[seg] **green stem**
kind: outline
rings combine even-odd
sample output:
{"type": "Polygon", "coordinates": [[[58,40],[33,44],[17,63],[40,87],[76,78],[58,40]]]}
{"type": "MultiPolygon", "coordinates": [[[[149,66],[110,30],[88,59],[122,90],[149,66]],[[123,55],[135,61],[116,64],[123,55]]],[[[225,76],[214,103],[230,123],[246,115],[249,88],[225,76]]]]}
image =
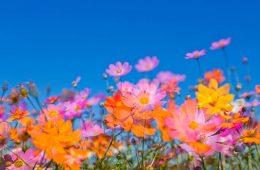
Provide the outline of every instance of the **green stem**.
{"type": "Polygon", "coordinates": [[[249,151],[247,157],[248,155],[248,169],[251,170],[252,170],[252,156],[251,151],[252,153],[251,148],[249,145],[249,151]]]}

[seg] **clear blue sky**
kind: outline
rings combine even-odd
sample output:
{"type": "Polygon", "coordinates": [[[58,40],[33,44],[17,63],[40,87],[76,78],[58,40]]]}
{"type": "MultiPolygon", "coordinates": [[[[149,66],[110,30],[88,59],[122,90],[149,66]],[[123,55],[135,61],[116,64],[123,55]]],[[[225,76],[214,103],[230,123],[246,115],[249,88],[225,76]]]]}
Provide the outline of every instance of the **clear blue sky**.
{"type": "MultiPolygon", "coordinates": [[[[82,76],[81,88],[87,86],[96,91],[101,91],[105,86],[101,75],[108,65],[117,61],[129,61],[132,65],[140,58],[146,55],[157,55],[161,62],[160,66],[154,71],[163,70],[171,70],[177,73],[187,73],[188,81],[182,85],[194,84],[198,74],[195,62],[184,60],[185,53],[197,49],[208,48],[211,42],[226,37],[232,37],[232,43],[228,48],[228,53],[232,64],[236,65],[239,70],[239,74],[244,78],[245,70],[241,62],[242,56],[248,56],[251,66],[250,70],[253,84],[260,83],[259,69],[260,65],[260,0],[247,1],[241,0],[220,0],[216,1],[202,0],[156,0],[109,0],[84,0],[80,1],[52,0],[6,0],[0,2],[0,81],[8,80],[12,86],[23,81],[34,80],[42,91],[50,83],[56,92],[63,87],[70,87],[71,81],[78,75],[82,76]]],[[[204,69],[223,67],[221,51],[209,51],[207,56],[202,58],[202,65],[204,69]]],[[[133,80],[141,76],[134,71],[124,78],[133,80]]]]}

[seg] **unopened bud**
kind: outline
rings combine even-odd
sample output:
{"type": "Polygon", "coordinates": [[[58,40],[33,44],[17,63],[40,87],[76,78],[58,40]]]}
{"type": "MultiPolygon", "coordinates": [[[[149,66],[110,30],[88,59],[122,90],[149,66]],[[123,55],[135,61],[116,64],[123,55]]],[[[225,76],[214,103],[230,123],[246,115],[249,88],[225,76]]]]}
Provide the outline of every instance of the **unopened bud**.
{"type": "Polygon", "coordinates": [[[248,58],[247,57],[243,57],[242,60],[243,63],[246,64],[248,63],[248,58]]]}
{"type": "Polygon", "coordinates": [[[108,75],[105,73],[103,73],[102,76],[105,80],[106,79],[108,78],[108,75]]]}
{"type": "Polygon", "coordinates": [[[24,87],[20,87],[20,93],[23,97],[27,98],[28,97],[28,93],[26,89],[24,87]]]}
{"type": "Polygon", "coordinates": [[[3,82],[2,86],[2,90],[3,92],[8,90],[8,83],[7,82],[3,82]]]}
{"type": "Polygon", "coordinates": [[[237,84],[236,87],[236,91],[240,91],[242,89],[242,85],[241,84],[237,84]]]}

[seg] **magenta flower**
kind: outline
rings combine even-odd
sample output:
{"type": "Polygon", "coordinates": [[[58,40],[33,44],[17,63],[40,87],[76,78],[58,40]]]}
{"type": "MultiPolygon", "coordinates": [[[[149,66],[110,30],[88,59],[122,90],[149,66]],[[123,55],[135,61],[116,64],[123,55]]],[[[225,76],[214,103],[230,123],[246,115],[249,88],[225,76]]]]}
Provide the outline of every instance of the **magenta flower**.
{"type": "Polygon", "coordinates": [[[103,133],[103,129],[98,125],[94,125],[90,120],[87,120],[81,123],[82,136],[86,138],[91,137],[97,136],[98,135],[102,133],[103,133]]]}
{"type": "Polygon", "coordinates": [[[135,64],[135,68],[136,68],[138,72],[147,72],[152,70],[156,67],[158,66],[159,62],[159,61],[156,56],[151,57],[147,56],[143,59],[140,59],[136,65],[135,64]]]}
{"type": "Polygon", "coordinates": [[[206,50],[202,49],[204,50],[196,50],[190,53],[186,53],[186,55],[185,59],[198,59],[206,54],[206,50]]]}
{"type": "Polygon", "coordinates": [[[123,65],[121,62],[117,62],[114,64],[110,64],[108,69],[106,69],[106,71],[110,76],[119,77],[123,76],[127,74],[132,70],[132,66],[131,65],[130,66],[128,62],[124,62],[123,65]]]}
{"type": "Polygon", "coordinates": [[[218,41],[212,43],[210,49],[214,50],[218,49],[222,49],[229,45],[231,42],[231,38],[225,38],[227,39],[222,39],[218,41]]]}

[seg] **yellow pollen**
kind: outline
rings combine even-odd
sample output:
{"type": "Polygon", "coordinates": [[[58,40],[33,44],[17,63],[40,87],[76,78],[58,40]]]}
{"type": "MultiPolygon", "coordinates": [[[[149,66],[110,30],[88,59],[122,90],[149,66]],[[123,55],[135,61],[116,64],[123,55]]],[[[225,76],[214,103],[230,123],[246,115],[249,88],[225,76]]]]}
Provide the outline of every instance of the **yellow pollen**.
{"type": "Polygon", "coordinates": [[[122,69],[118,69],[117,72],[118,73],[122,73],[122,69]]]}
{"type": "Polygon", "coordinates": [[[19,159],[15,161],[14,164],[15,167],[18,168],[22,167],[24,164],[25,163],[21,160],[19,159]]]}
{"type": "Polygon", "coordinates": [[[49,114],[50,118],[54,118],[53,117],[57,116],[57,112],[53,111],[52,110],[49,114]]]}
{"type": "Polygon", "coordinates": [[[198,128],[199,124],[193,121],[189,124],[189,126],[191,129],[195,129],[198,128]]]}
{"type": "Polygon", "coordinates": [[[144,97],[140,99],[140,103],[143,104],[148,104],[149,102],[149,98],[148,97],[144,97]]]}

